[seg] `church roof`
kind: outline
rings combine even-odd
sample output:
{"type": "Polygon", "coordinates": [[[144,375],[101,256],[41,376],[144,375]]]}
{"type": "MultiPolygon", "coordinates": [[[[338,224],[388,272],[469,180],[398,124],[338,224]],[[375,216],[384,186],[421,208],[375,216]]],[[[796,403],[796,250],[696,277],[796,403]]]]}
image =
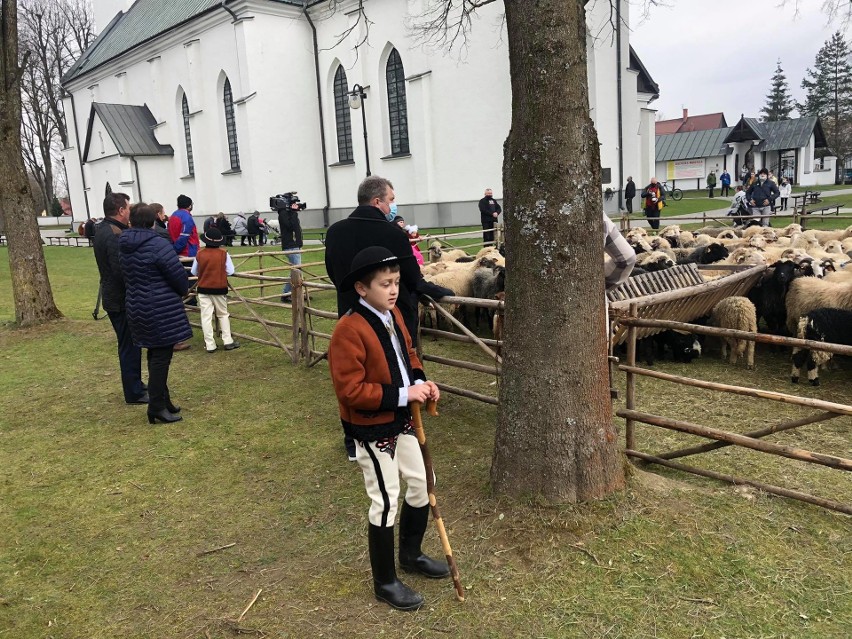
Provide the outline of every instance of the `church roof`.
{"type": "Polygon", "coordinates": [[[676,133],[655,136],[655,154],[657,162],[696,158],[712,157],[725,155],[731,152],[725,141],[733,128],[728,127],[717,129],[676,133]]]}
{"type": "Polygon", "coordinates": [[[84,153],[83,158],[87,161],[95,115],[98,116],[121,156],[142,156],[175,155],[172,145],[163,145],[159,143],[154,135],[153,130],[156,120],[147,105],[140,106],[99,103],[93,103],[88,122],[84,153]]]}
{"type": "MultiPolygon", "coordinates": [[[[117,14],[64,76],[62,82],[66,83],[104,64],[126,52],[211,11],[219,10],[224,12],[222,0],[136,0],[128,10],[117,14]]],[[[300,0],[273,0],[276,2],[301,7],[304,3],[300,0]]],[[[310,0],[309,5],[316,4],[319,0],[310,0]]]]}
{"type": "Polygon", "coordinates": [[[649,93],[653,95],[652,101],[659,97],[660,92],[659,85],[655,82],[637,54],[632,45],[629,48],[629,69],[633,70],[638,72],[637,79],[637,90],[641,93],[649,93]]]}

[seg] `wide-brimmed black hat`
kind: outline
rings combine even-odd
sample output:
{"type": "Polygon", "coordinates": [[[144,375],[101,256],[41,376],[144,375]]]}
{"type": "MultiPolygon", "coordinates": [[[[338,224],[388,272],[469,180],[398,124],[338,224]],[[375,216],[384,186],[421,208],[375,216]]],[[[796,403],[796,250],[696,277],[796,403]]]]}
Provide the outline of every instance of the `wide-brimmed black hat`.
{"type": "Polygon", "coordinates": [[[379,246],[373,246],[364,249],[357,253],[352,262],[350,271],[341,282],[341,288],[346,289],[353,288],[355,283],[363,276],[377,269],[399,264],[401,260],[385,247],[379,246]]]}
{"type": "Polygon", "coordinates": [[[205,232],[204,232],[201,238],[207,247],[219,247],[223,244],[224,240],[223,236],[220,230],[212,226],[205,232]]]}

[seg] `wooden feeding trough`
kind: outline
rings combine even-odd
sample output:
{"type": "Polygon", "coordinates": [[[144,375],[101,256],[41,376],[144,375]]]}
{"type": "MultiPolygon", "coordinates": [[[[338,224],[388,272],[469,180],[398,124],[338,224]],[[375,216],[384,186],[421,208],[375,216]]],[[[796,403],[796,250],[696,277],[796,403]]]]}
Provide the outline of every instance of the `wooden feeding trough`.
{"type": "MultiPolygon", "coordinates": [[[[610,315],[616,325],[612,345],[618,345],[627,339],[626,327],[618,325],[618,317],[631,314],[631,307],[635,307],[635,316],[642,318],[689,322],[709,314],[715,305],[724,298],[746,294],[758,281],[766,269],[767,265],[741,266],[697,265],[693,263],[675,266],[665,270],[638,275],[607,291],[610,315]]],[[[637,328],[637,339],[652,335],[665,329],[654,327],[637,328]]]]}

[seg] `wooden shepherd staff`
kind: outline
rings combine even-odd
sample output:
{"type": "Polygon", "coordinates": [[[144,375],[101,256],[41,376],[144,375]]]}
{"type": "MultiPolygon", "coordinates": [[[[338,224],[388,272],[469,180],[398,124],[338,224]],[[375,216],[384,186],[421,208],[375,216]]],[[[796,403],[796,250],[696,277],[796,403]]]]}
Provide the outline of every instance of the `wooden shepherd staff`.
{"type": "MultiPolygon", "coordinates": [[[[460,579],[459,572],[452,551],[435,495],[433,466],[430,452],[427,444],[422,421],[420,402],[411,402],[411,410],[415,432],[419,443],[424,462],[427,482],[427,489],[431,511],[437,527],[440,539],[450,570],[458,601],[464,602],[464,591],[460,579]]],[[[437,416],[437,403],[433,400],[429,400],[426,405],[427,412],[433,416],[437,416]]]]}

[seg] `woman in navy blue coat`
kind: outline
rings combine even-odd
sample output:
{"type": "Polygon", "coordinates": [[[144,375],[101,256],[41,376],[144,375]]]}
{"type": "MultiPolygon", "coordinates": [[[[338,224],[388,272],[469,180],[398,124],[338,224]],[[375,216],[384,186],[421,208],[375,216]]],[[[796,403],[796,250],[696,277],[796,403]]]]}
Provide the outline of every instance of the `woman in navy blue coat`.
{"type": "Polygon", "coordinates": [[[148,419],[151,424],[160,421],[167,423],[180,421],[179,408],[171,402],[167,381],[174,345],[190,338],[192,334],[182,299],[187,294],[189,287],[188,277],[171,243],[153,230],[157,211],[142,202],[133,206],[130,213],[131,228],[123,232],[119,239],[120,262],[126,286],[126,311],[134,343],[147,349],[149,402],[148,419]]]}

